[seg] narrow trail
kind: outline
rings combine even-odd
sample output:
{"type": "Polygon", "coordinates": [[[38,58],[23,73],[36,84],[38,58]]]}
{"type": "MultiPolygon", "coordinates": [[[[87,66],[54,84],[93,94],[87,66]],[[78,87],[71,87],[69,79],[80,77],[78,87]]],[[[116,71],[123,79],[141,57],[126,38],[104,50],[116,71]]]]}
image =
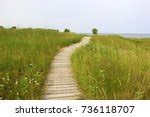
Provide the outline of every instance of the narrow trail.
{"type": "Polygon", "coordinates": [[[65,100],[71,100],[81,99],[81,95],[80,91],[76,82],[73,78],[72,70],[71,67],[71,63],[70,58],[72,54],[75,50],[75,49],[85,45],[89,43],[90,41],[90,37],[84,37],[81,42],[72,45],[68,47],[63,48],[55,57],[52,63],[51,67],[51,71],[48,76],[45,83],[45,87],[44,94],[43,98],[46,100],[58,100],[56,99],[65,100]]]}

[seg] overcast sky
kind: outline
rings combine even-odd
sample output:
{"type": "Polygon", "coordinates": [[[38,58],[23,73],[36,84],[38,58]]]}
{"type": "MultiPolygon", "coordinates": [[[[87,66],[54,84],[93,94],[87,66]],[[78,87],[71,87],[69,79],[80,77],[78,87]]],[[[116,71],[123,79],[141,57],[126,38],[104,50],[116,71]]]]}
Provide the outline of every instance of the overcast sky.
{"type": "Polygon", "coordinates": [[[0,0],[0,25],[2,25],[6,27],[9,27],[14,25],[18,27],[35,27],[45,28],[60,29],[62,30],[67,27],[76,32],[84,32],[89,33],[93,27],[95,27],[100,31],[98,32],[107,33],[150,33],[150,0],[0,0]]]}

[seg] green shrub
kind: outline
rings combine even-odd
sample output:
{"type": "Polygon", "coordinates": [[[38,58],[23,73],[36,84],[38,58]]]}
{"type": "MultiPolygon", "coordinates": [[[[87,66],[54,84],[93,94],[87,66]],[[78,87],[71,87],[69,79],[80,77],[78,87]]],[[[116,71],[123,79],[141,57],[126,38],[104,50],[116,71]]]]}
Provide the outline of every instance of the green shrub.
{"type": "Polygon", "coordinates": [[[93,28],[92,31],[92,33],[96,35],[97,33],[98,35],[98,30],[95,28],[93,28]]]}
{"type": "Polygon", "coordinates": [[[69,29],[65,29],[64,32],[67,33],[71,31],[69,29]]]}

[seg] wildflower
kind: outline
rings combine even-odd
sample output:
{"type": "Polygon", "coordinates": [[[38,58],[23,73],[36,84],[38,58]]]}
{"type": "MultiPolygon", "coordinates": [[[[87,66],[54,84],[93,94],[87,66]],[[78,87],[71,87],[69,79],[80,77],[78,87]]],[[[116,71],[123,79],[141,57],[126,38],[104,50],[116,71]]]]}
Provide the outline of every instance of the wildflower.
{"type": "Polygon", "coordinates": [[[8,79],[7,77],[7,81],[10,81],[9,77],[8,79]]]}
{"type": "Polygon", "coordinates": [[[2,78],[2,80],[5,80],[7,78],[2,78]]]}
{"type": "Polygon", "coordinates": [[[36,83],[37,86],[39,86],[39,83],[36,83]]]}
{"type": "Polygon", "coordinates": [[[4,85],[2,84],[0,84],[0,87],[4,87],[4,85]]]}
{"type": "Polygon", "coordinates": [[[15,83],[17,86],[18,82],[18,81],[16,81],[15,83]]]}
{"type": "Polygon", "coordinates": [[[34,66],[32,65],[34,64],[29,64],[30,67],[34,66]]]}
{"type": "Polygon", "coordinates": [[[29,84],[31,84],[31,78],[29,81],[29,84]]]}

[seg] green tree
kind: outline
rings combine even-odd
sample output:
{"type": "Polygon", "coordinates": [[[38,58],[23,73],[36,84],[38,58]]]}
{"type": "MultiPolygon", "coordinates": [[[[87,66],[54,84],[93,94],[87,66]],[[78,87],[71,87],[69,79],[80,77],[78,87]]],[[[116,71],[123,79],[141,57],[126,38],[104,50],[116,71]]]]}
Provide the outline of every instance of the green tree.
{"type": "Polygon", "coordinates": [[[14,26],[9,29],[18,29],[16,28],[18,27],[14,26]]]}
{"type": "Polygon", "coordinates": [[[93,34],[98,34],[98,30],[95,28],[93,28],[92,31],[93,34]]]}
{"type": "Polygon", "coordinates": [[[66,32],[70,32],[70,30],[66,28],[64,31],[64,32],[68,33],[66,32]]]}

